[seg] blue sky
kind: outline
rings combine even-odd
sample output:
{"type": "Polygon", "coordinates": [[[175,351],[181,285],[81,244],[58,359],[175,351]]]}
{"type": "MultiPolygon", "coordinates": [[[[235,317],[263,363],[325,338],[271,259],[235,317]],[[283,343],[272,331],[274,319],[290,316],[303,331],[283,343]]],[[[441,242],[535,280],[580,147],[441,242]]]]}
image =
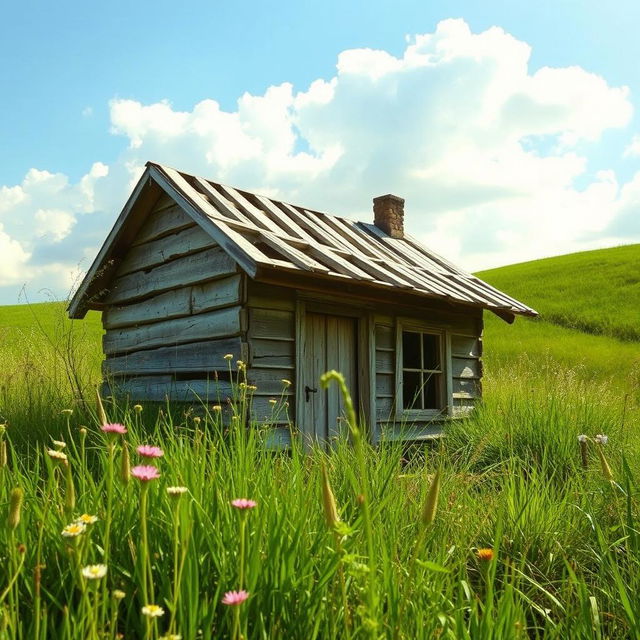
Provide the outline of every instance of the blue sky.
{"type": "Polygon", "coordinates": [[[407,222],[413,234],[470,269],[571,251],[640,240],[640,127],[638,123],[640,2],[360,2],[232,3],[194,2],[181,6],[162,0],[151,3],[6,3],[0,33],[0,64],[3,86],[0,110],[0,303],[15,303],[25,282],[30,299],[40,299],[42,287],[64,297],[77,269],[87,269],[145,159],[157,160],[217,179],[345,215],[366,216],[379,187],[407,196],[407,222]],[[209,125],[221,113],[230,115],[227,124],[209,125]],[[225,157],[226,148],[244,150],[230,161],[225,157]],[[534,233],[548,236],[521,248],[534,233]],[[244,94],[268,99],[238,103],[244,94]],[[469,99],[486,109],[481,120],[469,99]],[[524,63],[508,66],[510,56],[524,63]],[[557,72],[535,74],[546,66],[557,72]],[[467,170],[455,169],[456,157],[467,170]]]}

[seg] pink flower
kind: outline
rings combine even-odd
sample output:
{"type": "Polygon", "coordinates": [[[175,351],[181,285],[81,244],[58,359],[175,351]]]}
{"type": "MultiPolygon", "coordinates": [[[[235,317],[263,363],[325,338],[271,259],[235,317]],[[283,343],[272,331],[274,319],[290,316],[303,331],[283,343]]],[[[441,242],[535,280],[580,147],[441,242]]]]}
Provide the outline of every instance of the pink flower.
{"type": "Polygon", "coordinates": [[[131,468],[131,475],[135,477],[144,482],[159,478],[160,477],[160,473],[156,467],[149,465],[141,465],[131,468]]]}
{"type": "Polygon", "coordinates": [[[105,424],[101,426],[101,430],[106,433],[124,434],[128,432],[124,425],[117,423],[112,423],[110,424],[105,424]]]}
{"type": "Polygon", "coordinates": [[[257,506],[256,502],[252,500],[243,498],[238,498],[240,499],[235,499],[231,501],[231,505],[236,508],[242,510],[251,509],[257,506]]]}
{"type": "Polygon", "coordinates": [[[223,604],[231,606],[236,606],[241,604],[249,598],[249,593],[243,589],[239,591],[232,591],[226,592],[222,600],[223,604]]]}
{"type": "Polygon", "coordinates": [[[137,449],[138,454],[144,457],[153,458],[158,458],[163,456],[164,454],[163,450],[160,447],[148,445],[140,445],[137,449]]]}

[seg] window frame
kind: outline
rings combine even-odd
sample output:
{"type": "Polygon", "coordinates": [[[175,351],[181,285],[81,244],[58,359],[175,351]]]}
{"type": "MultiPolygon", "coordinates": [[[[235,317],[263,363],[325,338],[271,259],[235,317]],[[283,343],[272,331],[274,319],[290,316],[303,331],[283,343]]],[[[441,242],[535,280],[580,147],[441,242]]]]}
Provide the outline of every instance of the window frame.
{"type": "MultiPolygon", "coordinates": [[[[450,334],[446,327],[433,325],[415,320],[398,318],[396,324],[396,370],[395,375],[396,385],[396,420],[406,421],[433,420],[451,415],[452,396],[450,334]],[[441,379],[438,392],[440,409],[404,409],[403,384],[404,378],[403,355],[403,335],[405,331],[423,334],[434,335],[439,338],[440,373],[441,379]]],[[[425,368],[419,371],[430,371],[425,368]]]]}

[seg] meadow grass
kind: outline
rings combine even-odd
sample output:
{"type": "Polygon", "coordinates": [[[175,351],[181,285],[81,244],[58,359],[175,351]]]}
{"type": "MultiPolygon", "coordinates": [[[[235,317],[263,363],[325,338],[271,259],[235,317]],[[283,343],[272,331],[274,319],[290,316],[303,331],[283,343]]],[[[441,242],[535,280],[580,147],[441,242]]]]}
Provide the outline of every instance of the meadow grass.
{"type": "MultiPolygon", "coordinates": [[[[221,424],[221,413],[209,407],[190,413],[176,407],[134,409],[105,402],[106,417],[95,407],[94,388],[100,377],[100,327],[97,314],[80,323],[64,319],[62,304],[0,310],[0,422],[8,422],[0,447],[0,640],[138,637],[227,638],[470,638],[640,638],[640,525],[638,502],[640,471],[640,386],[637,342],[590,334],[548,322],[520,320],[512,327],[486,313],[484,401],[468,419],[449,423],[444,440],[421,446],[336,442],[331,450],[304,451],[298,441],[289,452],[265,450],[266,427],[239,428],[238,423],[221,424]],[[98,518],[77,537],[64,537],[61,532],[82,514],[98,518]],[[130,472],[140,464],[157,467],[159,478],[143,482],[130,472]],[[162,458],[144,458],[136,452],[142,443],[162,448],[162,458]],[[105,421],[124,424],[128,433],[111,435],[100,429],[105,421]],[[65,442],[66,465],[45,451],[57,449],[52,438],[65,442]],[[231,505],[238,497],[253,500],[257,506],[242,510],[231,505]],[[610,437],[606,446],[594,441],[597,433],[610,437]],[[167,493],[169,487],[186,487],[186,493],[167,493]],[[581,446],[581,433],[591,438],[581,446]]],[[[238,413],[246,412],[247,389],[238,387],[238,413]]]]}
{"type": "Polygon", "coordinates": [[[66,443],[67,465],[49,456],[41,445],[26,453],[12,446],[12,428],[7,429],[8,463],[0,471],[0,504],[9,523],[10,493],[17,486],[25,493],[17,526],[0,526],[1,638],[43,638],[154,637],[171,633],[187,638],[328,638],[640,637],[640,607],[635,596],[640,586],[637,496],[637,436],[622,424],[619,408],[605,401],[595,405],[586,401],[586,388],[557,385],[549,378],[533,395],[523,379],[493,395],[471,419],[450,425],[449,437],[411,457],[397,444],[378,447],[337,442],[330,454],[318,448],[307,454],[296,444],[289,453],[265,451],[262,428],[224,427],[216,410],[199,417],[119,409],[106,402],[107,419],[126,424],[126,435],[104,433],[95,421],[83,433],[77,414],[62,414],[50,435],[66,443]],[[588,444],[588,468],[582,468],[577,435],[609,434],[608,445],[588,444]],[[324,466],[340,520],[328,527],[323,490],[324,466]],[[62,530],[83,513],[99,518],[77,537],[63,537],[62,530]],[[128,469],[144,462],[157,466],[160,477],[140,482],[128,469]],[[226,591],[248,591],[248,600],[237,606],[222,604],[226,591]],[[147,460],[135,452],[142,443],[162,448],[163,457],[147,460]],[[82,576],[84,566],[106,564],[106,576],[93,581],[82,576]],[[236,497],[254,500],[257,507],[243,511],[231,506],[236,497]],[[165,611],[158,619],[145,616],[142,608],[155,603],[165,611]],[[612,468],[613,483],[604,476],[599,450],[612,468]],[[437,508],[430,492],[436,472],[440,478],[437,508]],[[168,487],[186,486],[185,494],[169,495],[168,487]],[[428,499],[433,507],[432,518],[424,518],[428,499]]]}

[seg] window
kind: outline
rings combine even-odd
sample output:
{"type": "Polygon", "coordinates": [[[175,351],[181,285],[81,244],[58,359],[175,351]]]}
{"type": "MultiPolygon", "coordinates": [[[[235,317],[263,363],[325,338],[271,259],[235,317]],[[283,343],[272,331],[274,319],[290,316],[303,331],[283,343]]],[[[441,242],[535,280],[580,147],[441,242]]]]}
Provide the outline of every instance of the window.
{"type": "Polygon", "coordinates": [[[443,408],[444,382],[442,359],[443,361],[442,335],[438,333],[415,330],[402,330],[399,337],[401,342],[401,368],[402,406],[403,410],[432,411],[438,411],[443,408]]]}

